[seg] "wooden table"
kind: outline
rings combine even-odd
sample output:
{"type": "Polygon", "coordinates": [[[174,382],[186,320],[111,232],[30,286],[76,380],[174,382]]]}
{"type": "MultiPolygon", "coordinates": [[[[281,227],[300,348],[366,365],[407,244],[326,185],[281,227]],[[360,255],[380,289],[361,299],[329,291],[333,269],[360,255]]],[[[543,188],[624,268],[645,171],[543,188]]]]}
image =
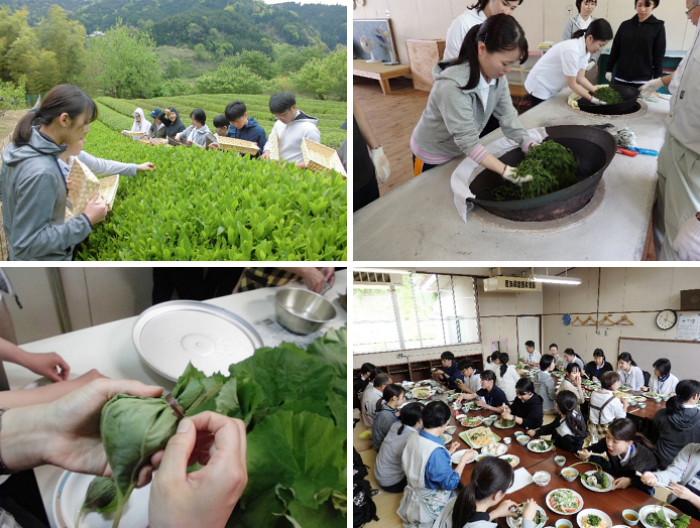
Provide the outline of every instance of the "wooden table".
{"type": "Polygon", "coordinates": [[[410,74],[411,70],[409,65],[403,65],[388,66],[382,63],[368,63],[364,60],[360,59],[353,59],[353,75],[365,78],[375,79],[379,81],[384,95],[391,95],[389,79],[404,76],[410,74]]]}

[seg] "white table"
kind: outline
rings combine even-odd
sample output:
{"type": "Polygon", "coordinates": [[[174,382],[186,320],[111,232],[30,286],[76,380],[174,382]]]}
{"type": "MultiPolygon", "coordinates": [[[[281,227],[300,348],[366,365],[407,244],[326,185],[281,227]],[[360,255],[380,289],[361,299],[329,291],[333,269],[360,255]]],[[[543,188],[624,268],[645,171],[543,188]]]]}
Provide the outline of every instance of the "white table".
{"type": "MultiPolygon", "coordinates": [[[[70,365],[72,372],[81,374],[95,368],[108,377],[116,379],[133,379],[149,384],[162,386],[169,391],[176,384],[152,371],[141,359],[132,342],[132,328],[138,316],[117,321],[21,345],[23,349],[33,352],[57,351],[70,365]]],[[[265,288],[212,299],[204,302],[224,308],[245,319],[259,331],[265,346],[276,346],[276,342],[260,331],[260,323],[265,320],[275,320],[274,309],[274,296],[277,288],[265,288]]],[[[58,528],[54,522],[53,506],[52,502],[54,491],[64,470],[53,466],[42,466],[34,470],[51,528],[58,528]]],[[[335,318],[323,328],[340,328],[347,323],[347,315],[337,300],[337,296],[348,292],[347,269],[337,272],[334,286],[323,296],[332,301],[337,313],[335,318]]],[[[36,374],[13,363],[4,363],[11,389],[21,389],[38,378],[36,374]]],[[[284,287],[303,287],[303,283],[293,283],[284,287]]],[[[299,338],[293,334],[288,334],[290,342],[299,338]]]]}
{"type": "MultiPolygon", "coordinates": [[[[470,260],[492,261],[515,260],[523,261],[550,260],[580,261],[589,260],[641,260],[643,253],[657,182],[657,158],[642,155],[632,158],[617,154],[602,177],[604,194],[597,210],[577,224],[546,234],[533,230],[526,232],[503,229],[473,216],[464,224],[455,207],[450,178],[462,157],[430,170],[409,181],[353,214],[354,259],[364,261],[447,261],[470,260]]],[[[669,102],[647,103],[648,109],[644,116],[599,117],[570,109],[565,102],[572,90],[567,88],[558,95],[521,115],[519,119],[526,129],[558,125],[584,125],[612,123],[617,130],[627,126],[637,134],[639,147],[660,151],[666,130],[664,119],[669,110],[669,102]]],[[[499,129],[482,139],[484,146],[504,136],[499,129]]],[[[412,155],[407,146],[406,156],[412,155]]]]}

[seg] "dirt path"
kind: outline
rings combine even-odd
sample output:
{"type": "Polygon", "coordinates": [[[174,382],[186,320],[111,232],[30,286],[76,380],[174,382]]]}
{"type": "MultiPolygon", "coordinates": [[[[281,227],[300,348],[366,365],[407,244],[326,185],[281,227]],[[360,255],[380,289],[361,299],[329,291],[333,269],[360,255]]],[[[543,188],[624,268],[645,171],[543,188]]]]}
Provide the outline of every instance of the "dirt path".
{"type": "Polygon", "coordinates": [[[28,109],[23,109],[21,110],[11,110],[6,112],[4,116],[0,117],[0,141],[6,137],[13,129],[15,125],[28,111],[28,109]]]}

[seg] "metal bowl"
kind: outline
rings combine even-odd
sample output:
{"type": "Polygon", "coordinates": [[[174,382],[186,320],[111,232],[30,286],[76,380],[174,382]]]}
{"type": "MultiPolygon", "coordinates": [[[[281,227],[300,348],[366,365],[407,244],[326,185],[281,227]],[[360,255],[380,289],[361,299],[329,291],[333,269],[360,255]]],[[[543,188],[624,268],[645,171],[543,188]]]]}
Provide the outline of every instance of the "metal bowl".
{"type": "Polygon", "coordinates": [[[291,288],[279,290],[275,296],[275,312],[278,322],[286,329],[296,334],[305,335],[312,333],[320,329],[323,324],[335,318],[336,310],[330,302],[320,295],[304,289],[291,288]]]}

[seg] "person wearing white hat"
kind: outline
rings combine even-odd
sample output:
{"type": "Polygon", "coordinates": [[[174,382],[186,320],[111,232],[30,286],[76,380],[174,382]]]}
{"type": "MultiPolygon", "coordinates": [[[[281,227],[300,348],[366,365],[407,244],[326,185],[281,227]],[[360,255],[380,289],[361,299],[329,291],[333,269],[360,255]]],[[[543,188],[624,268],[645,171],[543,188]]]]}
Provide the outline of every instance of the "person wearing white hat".
{"type": "MultiPolygon", "coordinates": [[[[149,135],[151,127],[151,123],[146,120],[144,112],[141,108],[137,108],[134,112],[134,122],[130,131],[124,130],[122,132],[123,135],[128,135],[129,132],[143,132],[145,136],[149,135]]],[[[136,140],[140,138],[134,136],[132,140],[136,140]]]]}

